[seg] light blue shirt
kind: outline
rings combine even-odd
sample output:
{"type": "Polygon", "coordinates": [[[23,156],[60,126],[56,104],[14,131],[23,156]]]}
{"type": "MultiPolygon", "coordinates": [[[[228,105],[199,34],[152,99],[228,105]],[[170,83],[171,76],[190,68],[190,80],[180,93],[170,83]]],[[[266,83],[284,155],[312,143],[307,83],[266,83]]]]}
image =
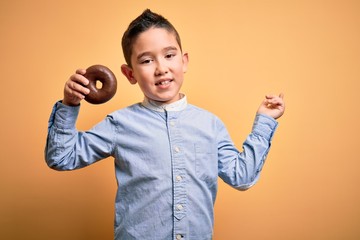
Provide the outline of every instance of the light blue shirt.
{"type": "Polygon", "coordinates": [[[76,131],[75,124],[80,108],[66,106],[59,102],[55,104],[50,118],[45,155],[48,166],[57,170],[71,170],[84,167],[110,156],[114,157],[116,177],[118,186],[115,205],[115,239],[120,240],[140,239],[145,240],[179,239],[184,240],[208,240],[212,238],[214,215],[213,209],[218,186],[218,176],[224,181],[238,190],[246,190],[257,181],[270,147],[271,140],[278,123],[275,120],[264,115],[256,115],[251,134],[245,140],[241,153],[235,147],[224,125],[219,118],[207,111],[187,103],[185,95],[181,100],[169,105],[160,105],[146,99],[142,102],[114,112],[87,132],[76,131]]]}

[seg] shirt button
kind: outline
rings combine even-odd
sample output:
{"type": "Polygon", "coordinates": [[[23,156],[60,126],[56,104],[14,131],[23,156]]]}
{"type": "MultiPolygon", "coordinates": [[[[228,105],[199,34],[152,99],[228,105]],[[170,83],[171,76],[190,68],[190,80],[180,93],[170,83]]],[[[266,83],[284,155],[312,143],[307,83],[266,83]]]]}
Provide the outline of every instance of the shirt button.
{"type": "Polygon", "coordinates": [[[180,204],[179,203],[176,207],[177,210],[180,211],[183,209],[183,206],[180,204]]]}
{"type": "Polygon", "coordinates": [[[175,122],[173,121],[171,121],[170,124],[171,126],[175,126],[175,122]]]}
{"type": "Polygon", "coordinates": [[[176,175],[176,181],[179,182],[182,180],[182,177],[178,175],[177,177],[176,175]]]}
{"type": "Polygon", "coordinates": [[[182,235],[178,234],[177,233],[176,238],[178,240],[182,239],[182,235]]]}
{"type": "Polygon", "coordinates": [[[174,149],[176,153],[179,153],[180,152],[180,148],[179,147],[175,147],[175,149],[174,149]]]}

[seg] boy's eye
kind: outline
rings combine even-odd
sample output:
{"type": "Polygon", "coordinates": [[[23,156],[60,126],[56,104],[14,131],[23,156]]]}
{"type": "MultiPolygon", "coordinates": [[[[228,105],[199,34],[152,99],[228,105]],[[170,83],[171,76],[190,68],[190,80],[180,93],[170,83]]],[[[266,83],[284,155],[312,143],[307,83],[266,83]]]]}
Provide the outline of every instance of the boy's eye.
{"type": "Polygon", "coordinates": [[[172,58],[176,56],[176,54],[174,53],[169,53],[165,55],[165,58],[172,58]]]}
{"type": "Polygon", "coordinates": [[[143,64],[148,64],[152,62],[152,60],[150,59],[145,59],[140,61],[142,65],[143,64]]]}

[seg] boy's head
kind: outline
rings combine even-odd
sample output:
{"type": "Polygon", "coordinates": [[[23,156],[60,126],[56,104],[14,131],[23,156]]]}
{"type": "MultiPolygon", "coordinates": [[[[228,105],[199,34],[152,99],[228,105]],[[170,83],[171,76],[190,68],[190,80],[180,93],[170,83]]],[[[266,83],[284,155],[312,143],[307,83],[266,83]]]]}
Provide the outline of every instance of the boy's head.
{"type": "Polygon", "coordinates": [[[148,10],[146,10],[130,24],[122,39],[123,52],[127,63],[121,66],[121,71],[131,84],[138,84],[147,99],[165,103],[171,103],[181,98],[180,89],[184,80],[184,74],[187,70],[188,60],[188,54],[182,52],[179,35],[173,26],[163,17],[148,10]]]}
{"type": "Polygon", "coordinates": [[[122,46],[124,57],[126,62],[130,67],[132,66],[131,62],[131,58],[133,45],[139,35],[144,32],[152,28],[161,28],[165,29],[169,32],[173,33],[180,48],[182,51],[180,36],[175,28],[166,18],[147,9],[139,16],[131,22],[124,34],[122,38],[122,46]]]}

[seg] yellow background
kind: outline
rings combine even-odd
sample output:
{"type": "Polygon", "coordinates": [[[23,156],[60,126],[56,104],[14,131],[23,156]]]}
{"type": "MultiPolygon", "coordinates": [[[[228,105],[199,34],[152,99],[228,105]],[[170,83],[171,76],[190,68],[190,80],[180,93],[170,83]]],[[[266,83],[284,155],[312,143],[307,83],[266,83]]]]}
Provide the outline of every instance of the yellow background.
{"type": "Polygon", "coordinates": [[[246,192],[239,192],[220,182],[215,209],[215,240],[260,239],[360,239],[360,231],[359,117],[360,63],[360,0],[318,1],[252,0],[232,1],[134,1],[106,0],[102,1],[84,0],[63,1],[47,0],[2,0],[0,4],[1,141],[0,184],[0,234],[2,239],[64,239],[71,240],[112,239],[115,190],[116,186],[112,159],[108,159],[87,168],[71,172],[55,172],[46,166],[43,155],[47,129],[47,121],[53,104],[62,97],[64,83],[77,68],[99,63],[109,66],[118,78],[118,92],[110,102],[97,106],[83,102],[77,126],[81,130],[88,129],[112,111],[142,100],[142,95],[137,86],[130,85],[120,71],[120,65],[124,62],[120,43],[122,34],[131,20],[147,8],[165,15],[177,28],[183,40],[183,47],[190,55],[190,64],[183,89],[191,103],[212,111],[224,121],[238,148],[250,131],[255,112],[265,94],[284,92],[287,106],[286,113],[282,118],[260,180],[256,186],[246,192]]]}

